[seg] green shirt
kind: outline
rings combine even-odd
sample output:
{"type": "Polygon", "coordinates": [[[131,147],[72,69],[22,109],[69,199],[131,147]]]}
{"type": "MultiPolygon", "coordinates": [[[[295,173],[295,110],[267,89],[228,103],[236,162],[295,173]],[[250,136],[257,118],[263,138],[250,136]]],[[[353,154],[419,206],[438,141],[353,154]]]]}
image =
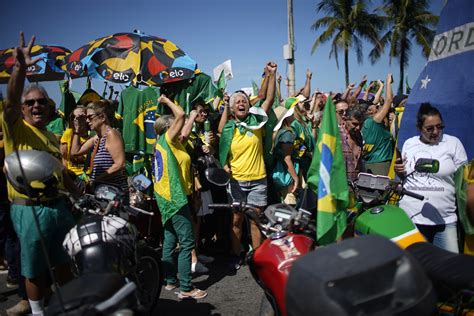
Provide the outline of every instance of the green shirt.
{"type": "Polygon", "coordinates": [[[46,127],[47,130],[60,137],[64,132],[64,126],[63,119],[59,116],[56,117],[56,118],[50,121],[46,127]]]}
{"type": "Polygon", "coordinates": [[[302,123],[295,119],[292,123],[291,126],[296,135],[295,145],[298,149],[298,156],[300,160],[303,176],[306,180],[306,173],[309,168],[311,163],[312,157],[315,147],[315,140],[312,131],[311,124],[306,122],[302,123]]]}
{"type": "Polygon", "coordinates": [[[383,123],[379,123],[375,122],[373,118],[369,116],[369,118],[365,120],[361,133],[363,137],[364,142],[362,158],[367,163],[377,163],[381,162],[390,161],[393,155],[394,143],[390,132],[383,123]]]}

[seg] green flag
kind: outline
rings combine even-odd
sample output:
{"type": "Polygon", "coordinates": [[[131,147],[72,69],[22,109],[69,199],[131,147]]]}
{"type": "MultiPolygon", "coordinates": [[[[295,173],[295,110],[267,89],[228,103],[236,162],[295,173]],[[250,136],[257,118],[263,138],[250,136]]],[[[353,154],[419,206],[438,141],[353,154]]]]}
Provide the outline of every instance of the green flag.
{"type": "Polygon", "coordinates": [[[130,86],[122,91],[120,98],[117,112],[121,116],[123,125],[122,131],[126,153],[132,153],[143,152],[146,154],[153,154],[156,135],[154,129],[154,125],[157,107],[158,92],[156,88],[150,87],[143,90],[130,86]]]}
{"type": "Polygon", "coordinates": [[[180,172],[178,163],[167,141],[167,132],[159,137],[156,143],[153,164],[153,169],[154,191],[156,199],[162,218],[163,225],[186,204],[188,203],[186,193],[180,179],[180,172]]]}
{"type": "MultiPolygon", "coordinates": [[[[210,76],[204,73],[199,73],[192,79],[179,81],[165,85],[169,97],[173,97],[175,102],[184,109],[185,113],[189,113],[191,110],[191,105],[199,99],[205,103],[209,103],[213,99],[216,94],[216,86],[214,85],[210,76]]],[[[161,104],[158,109],[158,114],[168,114],[169,110],[166,106],[162,107],[161,104]]]]}
{"type": "Polygon", "coordinates": [[[349,200],[348,188],[344,157],[342,151],[340,134],[336,117],[335,107],[331,98],[328,98],[324,110],[322,122],[312,162],[308,172],[308,184],[317,194],[317,240],[320,245],[326,245],[333,242],[342,235],[346,227],[347,222],[346,211],[349,200]]]}
{"type": "Polygon", "coordinates": [[[223,98],[223,93],[225,90],[226,86],[226,82],[224,72],[224,70],[222,70],[216,83],[217,88],[216,86],[215,96],[218,97],[223,98]]]}
{"type": "Polygon", "coordinates": [[[59,85],[62,97],[61,102],[59,106],[58,111],[64,120],[68,120],[70,114],[74,109],[76,107],[77,101],[81,96],[81,94],[77,92],[73,91],[69,89],[69,83],[66,79],[66,81],[59,81],[59,85]]]}
{"type": "Polygon", "coordinates": [[[259,88],[257,84],[253,79],[252,82],[253,95],[257,96],[259,93],[259,88]]]}

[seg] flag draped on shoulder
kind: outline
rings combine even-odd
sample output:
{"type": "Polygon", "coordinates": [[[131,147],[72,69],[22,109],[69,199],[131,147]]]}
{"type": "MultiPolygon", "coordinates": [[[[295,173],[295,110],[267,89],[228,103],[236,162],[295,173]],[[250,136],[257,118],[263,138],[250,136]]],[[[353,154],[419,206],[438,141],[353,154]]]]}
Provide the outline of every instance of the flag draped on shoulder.
{"type": "Polygon", "coordinates": [[[308,174],[308,183],[311,189],[315,190],[317,197],[317,240],[320,245],[325,245],[333,242],[342,235],[346,227],[347,222],[346,211],[349,199],[347,179],[344,159],[342,151],[340,135],[336,116],[335,107],[331,98],[328,98],[324,110],[322,122],[312,162],[308,174]]]}
{"type": "Polygon", "coordinates": [[[219,159],[221,164],[223,165],[226,163],[227,159],[230,149],[235,128],[237,128],[241,134],[245,133],[247,129],[250,130],[256,130],[261,128],[268,122],[268,117],[266,113],[262,108],[256,107],[251,107],[248,115],[244,121],[239,122],[233,119],[228,121],[224,127],[222,131],[220,140],[219,145],[219,159]]]}
{"type": "Polygon", "coordinates": [[[186,194],[180,179],[178,163],[167,141],[167,133],[158,137],[155,147],[155,150],[153,162],[153,176],[155,197],[162,217],[162,221],[163,225],[186,204],[188,203],[186,194]]]}

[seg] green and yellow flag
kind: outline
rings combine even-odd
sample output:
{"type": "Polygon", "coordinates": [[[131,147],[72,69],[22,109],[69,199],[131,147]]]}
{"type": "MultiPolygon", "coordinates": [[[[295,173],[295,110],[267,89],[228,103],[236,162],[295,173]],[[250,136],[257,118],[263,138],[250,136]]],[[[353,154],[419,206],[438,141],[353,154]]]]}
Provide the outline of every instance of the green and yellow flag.
{"type": "Polygon", "coordinates": [[[322,122],[312,162],[308,172],[308,185],[317,193],[317,240],[320,245],[327,245],[337,240],[342,234],[346,228],[347,222],[346,210],[349,202],[349,196],[346,172],[345,163],[342,151],[340,134],[336,117],[335,107],[331,98],[328,98],[324,110],[322,122]]]}
{"type": "Polygon", "coordinates": [[[155,152],[153,160],[153,171],[154,191],[157,202],[162,218],[163,225],[186,204],[188,203],[186,193],[180,180],[178,163],[168,143],[169,139],[166,133],[158,138],[155,147],[155,152]]]}

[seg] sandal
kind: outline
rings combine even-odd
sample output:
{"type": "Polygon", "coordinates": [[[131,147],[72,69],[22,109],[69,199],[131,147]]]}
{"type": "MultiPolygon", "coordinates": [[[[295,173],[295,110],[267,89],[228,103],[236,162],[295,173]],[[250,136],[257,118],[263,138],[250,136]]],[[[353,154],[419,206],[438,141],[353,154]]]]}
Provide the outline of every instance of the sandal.
{"type": "Polygon", "coordinates": [[[170,291],[174,290],[178,287],[177,286],[176,284],[168,284],[165,286],[165,290],[170,291]]]}
{"type": "Polygon", "coordinates": [[[194,289],[188,292],[186,292],[180,291],[178,294],[178,298],[183,299],[201,299],[206,297],[207,296],[207,292],[206,291],[195,288],[194,289]]]}

